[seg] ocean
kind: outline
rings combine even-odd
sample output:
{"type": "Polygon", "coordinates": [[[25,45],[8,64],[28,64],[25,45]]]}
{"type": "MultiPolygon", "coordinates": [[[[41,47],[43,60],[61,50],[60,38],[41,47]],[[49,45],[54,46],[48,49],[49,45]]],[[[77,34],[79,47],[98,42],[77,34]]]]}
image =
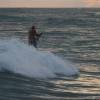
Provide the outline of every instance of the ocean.
{"type": "Polygon", "coordinates": [[[0,8],[0,100],[100,100],[100,8],[59,8],[55,9],[45,8],[0,8]],[[38,48],[36,49],[33,47],[28,45],[28,31],[32,25],[35,25],[38,33],[42,32],[43,34],[38,43],[38,48]]]}

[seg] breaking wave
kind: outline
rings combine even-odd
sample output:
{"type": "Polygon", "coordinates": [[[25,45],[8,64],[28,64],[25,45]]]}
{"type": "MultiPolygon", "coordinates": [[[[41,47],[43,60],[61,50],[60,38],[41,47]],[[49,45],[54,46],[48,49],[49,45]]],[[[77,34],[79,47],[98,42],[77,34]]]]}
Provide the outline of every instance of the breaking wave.
{"type": "Polygon", "coordinates": [[[50,78],[57,77],[57,74],[61,74],[65,75],[70,76],[78,74],[78,70],[73,64],[68,61],[66,61],[59,57],[48,51],[41,51],[18,40],[14,39],[10,40],[0,40],[0,71],[4,71],[5,70],[10,71],[14,73],[20,74],[25,76],[37,78],[50,78]]]}

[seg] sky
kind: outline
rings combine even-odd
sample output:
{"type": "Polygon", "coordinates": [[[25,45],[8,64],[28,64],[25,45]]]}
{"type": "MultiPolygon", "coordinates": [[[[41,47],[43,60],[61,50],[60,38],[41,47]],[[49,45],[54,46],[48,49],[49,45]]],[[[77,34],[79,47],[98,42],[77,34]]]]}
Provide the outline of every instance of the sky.
{"type": "Polygon", "coordinates": [[[22,7],[37,8],[73,8],[76,7],[74,8],[81,7],[100,7],[100,0],[0,0],[0,5],[1,9],[3,7],[22,7]]]}

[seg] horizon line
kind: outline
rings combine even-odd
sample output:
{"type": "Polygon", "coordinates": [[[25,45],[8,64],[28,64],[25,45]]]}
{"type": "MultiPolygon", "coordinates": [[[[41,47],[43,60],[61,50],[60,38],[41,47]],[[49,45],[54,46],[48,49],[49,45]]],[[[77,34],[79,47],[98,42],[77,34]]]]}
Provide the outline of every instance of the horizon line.
{"type": "Polygon", "coordinates": [[[52,9],[57,9],[55,8],[59,9],[62,8],[60,9],[67,8],[100,8],[100,7],[0,7],[0,9],[3,8],[30,8],[39,9],[37,8],[42,9],[44,8],[49,9],[49,8],[52,9]]]}

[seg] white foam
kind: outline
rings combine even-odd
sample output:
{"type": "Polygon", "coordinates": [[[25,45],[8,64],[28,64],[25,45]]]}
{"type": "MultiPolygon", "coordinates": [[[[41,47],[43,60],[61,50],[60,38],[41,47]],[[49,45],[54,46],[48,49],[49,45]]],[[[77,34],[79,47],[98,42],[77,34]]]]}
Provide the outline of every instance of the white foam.
{"type": "Polygon", "coordinates": [[[62,60],[62,59],[57,56],[56,56],[52,53],[48,51],[40,51],[34,48],[35,47],[28,46],[28,45],[23,43],[18,40],[12,39],[13,40],[0,41],[0,70],[4,69],[7,70],[11,71],[15,73],[16,73],[30,77],[41,78],[56,77],[56,74],[60,74],[69,75],[67,76],[77,74],[78,72],[77,68],[70,63],[70,62],[62,60]]]}

